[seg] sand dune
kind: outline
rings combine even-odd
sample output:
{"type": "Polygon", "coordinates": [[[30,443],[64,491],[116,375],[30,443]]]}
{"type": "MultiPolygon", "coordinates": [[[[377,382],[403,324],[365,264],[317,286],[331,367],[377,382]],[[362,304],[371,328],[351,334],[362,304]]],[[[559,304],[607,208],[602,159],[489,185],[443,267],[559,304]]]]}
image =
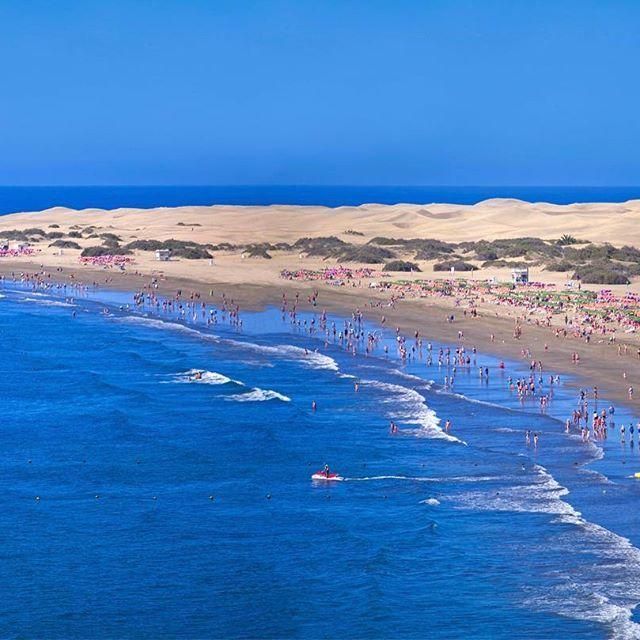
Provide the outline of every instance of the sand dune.
{"type": "Polygon", "coordinates": [[[474,205],[434,204],[363,205],[359,207],[342,207],[336,208],[282,205],[266,206],[189,206],[173,208],[101,210],[97,209],[74,210],[58,207],[39,212],[13,214],[0,218],[0,230],[40,227],[57,224],[64,230],[75,224],[85,227],[91,225],[120,234],[125,238],[196,239],[200,242],[222,242],[243,243],[265,241],[291,241],[303,236],[341,235],[347,230],[354,230],[364,235],[351,237],[352,242],[364,242],[375,236],[395,236],[433,238],[451,241],[533,236],[551,239],[566,233],[590,241],[640,245],[640,200],[618,203],[578,203],[570,205],[557,205],[546,203],[529,203],[512,199],[490,199],[474,205]]]}

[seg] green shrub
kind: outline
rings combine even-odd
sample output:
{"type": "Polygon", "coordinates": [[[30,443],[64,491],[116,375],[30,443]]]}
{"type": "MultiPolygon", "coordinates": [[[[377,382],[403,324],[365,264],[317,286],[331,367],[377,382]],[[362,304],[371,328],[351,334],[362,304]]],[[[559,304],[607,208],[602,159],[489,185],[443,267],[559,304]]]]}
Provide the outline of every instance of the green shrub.
{"type": "Polygon", "coordinates": [[[107,232],[108,233],[103,233],[99,234],[100,238],[106,241],[114,242],[118,242],[118,243],[122,241],[122,238],[115,234],[107,232]]]}
{"type": "Polygon", "coordinates": [[[27,234],[22,230],[12,230],[0,231],[0,237],[7,239],[8,240],[25,241],[29,240],[27,234]]]}
{"type": "Polygon", "coordinates": [[[182,248],[171,249],[172,256],[181,257],[187,259],[207,259],[213,256],[205,249],[201,247],[197,246],[187,246],[182,248]]]}
{"type": "Polygon", "coordinates": [[[148,240],[140,239],[131,242],[124,246],[130,250],[134,250],[153,251],[164,248],[163,242],[156,240],[152,239],[148,240]]]}
{"type": "Polygon", "coordinates": [[[578,279],[587,284],[626,284],[630,283],[627,273],[622,266],[608,261],[597,261],[578,267],[573,275],[573,279],[578,279]]]}
{"type": "Polygon", "coordinates": [[[576,263],[568,260],[563,259],[563,260],[554,261],[547,264],[545,268],[547,271],[556,272],[567,272],[573,270],[580,267],[576,263]]]}
{"type": "Polygon", "coordinates": [[[107,255],[126,255],[132,252],[125,247],[111,248],[103,246],[93,246],[83,249],[81,255],[83,257],[97,257],[107,255]]]}
{"type": "Polygon", "coordinates": [[[420,272],[421,270],[417,264],[412,262],[400,260],[395,260],[387,263],[383,266],[383,271],[402,272],[420,272]]]}
{"type": "Polygon", "coordinates": [[[563,234],[559,240],[557,242],[558,245],[562,246],[566,246],[576,244],[580,243],[579,242],[576,238],[571,235],[567,234],[563,234]]]}
{"type": "Polygon", "coordinates": [[[339,252],[338,258],[347,262],[354,262],[372,264],[380,264],[391,258],[395,257],[394,253],[385,248],[368,245],[349,245],[339,252]]]}
{"type": "Polygon", "coordinates": [[[248,246],[245,251],[246,256],[250,258],[255,258],[272,259],[272,256],[268,252],[266,247],[262,245],[254,245],[252,246],[248,246]]]}
{"type": "Polygon", "coordinates": [[[509,268],[513,269],[518,268],[526,268],[529,264],[525,262],[516,261],[498,260],[489,260],[491,261],[486,261],[482,264],[482,268],[509,268]]]}
{"type": "Polygon", "coordinates": [[[56,240],[48,245],[51,247],[56,247],[66,249],[81,249],[81,246],[77,243],[73,241],[69,240],[56,240]]]}
{"type": "Polygon", "coordinates": [[[434,271],[450,271],[452,267],[457,271],[467,272],[468,271],[473,271],[478,269],[478,267],[470,263],[459,260],[451,260],[437,263],[434,266],[434,271]]]}

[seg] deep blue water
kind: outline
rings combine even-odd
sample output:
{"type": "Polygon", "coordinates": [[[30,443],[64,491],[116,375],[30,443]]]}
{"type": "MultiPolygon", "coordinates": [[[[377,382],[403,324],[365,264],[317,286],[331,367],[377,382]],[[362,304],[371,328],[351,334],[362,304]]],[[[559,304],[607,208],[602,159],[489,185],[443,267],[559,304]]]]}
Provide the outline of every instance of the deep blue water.
{"type": "MultiPolygon", "coordinates": [[[[6,282],[0,301],[0,328],[3,423],[0,432],[0,574],[4,592],[0,602],[0,637],[95,638],[567,638],[639,637],[632,615],[640,597],[640,517],[636,508],[640,487],[629,475],[640,468],[639,443],[622,445],[614,432],[605,444],[585,445],[576,434],[565,435],[561,419],[575,406],[575,389],[557,386],[549,415],[541,415],[535,399],[522,404],[508,392],[507,377],[528,374],[527,366],[513,361],[502,373],[493,358],[479,354],[470,369],[458,369],[454,394],[441,386],[450,369],[426,364],[424,352],[404,367],[395,355],[395,335],[383,335],[371,356],[347,354],[331,334],[331,321],[341,330],[344,320],[330,317],[327,341],[316,317],[305,315],[295,327],[278,309],[242,314],[243,330],[231,327],[220,309],[217,324],[208,328],[200,313],[182,318],[146,307],[136,314],[122,307],[132,301],[130,295],[96,290],[70,301],[59,291],[45,293],[6,282]],[[309,476],[326,462],[346,478],[342,483],[313,483],[309,476]],[[524,429],[541,433],[539,449],[525,446],[524,429]],[[479,365],[491,368],[488,382],[477,375],[479,365]],[[441,432],[446,418],[454,422],[450,437],[441,432]],[[399,435],[389,435],[390,419],[399,423],[399,435]],[[200,381],[188,372],[205,371],[200,381]]],[[[618,406],[615,420],[630,422],[631,416],[618,406]]]]}
{"type": "Polygon", "coordinates": [[[577,202],[621,202],[640,197],[640,186],[605,187],[483,186],[455,187],[443,186],[264,186],[80,186],[0,187],[0,214],[27,211],[37,211],[56,206],[64,206],[76,209],[95,208],[112,209],[122,207],[146,208],[167,206],[228,204],[226,205],[264,205],[277,204],[338,206],[347,205],[355,206],[372,202],[385,204],[406,203],[446,203],[473,204],[486,199],[498,197],[566,204],[577,202]]]}

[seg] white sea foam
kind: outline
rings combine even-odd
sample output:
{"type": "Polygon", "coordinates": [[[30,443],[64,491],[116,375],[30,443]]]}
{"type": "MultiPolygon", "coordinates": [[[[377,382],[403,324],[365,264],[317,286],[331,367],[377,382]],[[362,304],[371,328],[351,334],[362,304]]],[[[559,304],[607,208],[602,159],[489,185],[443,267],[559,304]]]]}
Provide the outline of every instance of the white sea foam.
{"type": "MultiPolygon", "coordinates": [[[[549,574],[555,584],[538,591],[532,588],[527,605],[568,617],[601,623],[608,626],[613,638],[640,639],[640,626],[632,620],[633,611],[640,601],[640,549],[634,547],[630,540],[586,519],[563,498],[569,493],[543,466],[534,465],[535,477],[532,483],[502,488],[499,493],[469,492],[451,498],[460,506],[471,509],[537,513],[545,513],[555,516],[553,522],[570,526],[569,530],[556,534],[552,539],[554,545],[560,545],[567,569],[561,574],[549,574]],[[585,554],[594,554],[595,562],[585,562],[585,554]],[[579,530],[576,535],[571,531],[574,527],[579,530]],[[572,561],[572,553],[577,557],[576,562],[572,561]]],[[[529,551],[533,553],[534,547],[530,546],[529,551]]]]}
{"type": "Polygon", "coordinates": [[[441,482],[441,478],[413,476],[393,475],[379,475],[377,476],[355,477],[345,478],[345,480],[352,481],[370,481],[393,480],[403,480],[419,482],[441,482]]]}
{"type": "Polygon", "coordinates": [[[420,504],[425,504],[431,506],[437,506],[441,504],[439,500],[435,498],[429,498],[424,500],[420,501],[420,504]]]}
{"type": "Polygon", "coordinates": [[[233,400],[239,402],[257,402],[273,400],[277,400],[285,402],[290,402],[291,398],[272,390],[265,390],[258,388],[254,388],[246,392],[229,396],[228,396],[227,400],[233,400]]]}
{"type": "Polygon", "coordinates": [[[402,378],[418,383],[422,387],[430,390],[434,381],[425,379],[419,376],[407,373],[399,369],[394,369],[390,372],[402,378]]]}
{"type": "Polygon", "coordinates": [[[355,477],[345,478],[345,480],[354,481],[371,481],[394,480],[398,480],[418,482],[439,483],[455,482],[462,483],[488,482],[506,479],[500,476],[450,476],[434,477],[416,476],[394,475],[378,475],[376,476],[355,477]]]}
{"type": "Polygon", "coordinates": [[[508,411],[514,410],[509,407],[502,404],[492,402],[469,397],[463,394],[455,392],[442,388],[434,390],[435,392],[441,395],[447,395],[472,403],[494,408],[498,408],[508,411]]]}
{"type": "Polygon", "coordinates": [[[76,306],[75,305],[65,302],[54,300],[27,297],[20,300],[23,302],[29,302],[39,304],[44,306],[67,307],[67,308],[76,306]]]}
{"type": "Polygon", "coordinates": [[[241,381],[235,380],[217,372],[195,369],[191,369],[191,370],[177,374],[173,378],[170,382],[179,383],[190,383],[214,385],[222,385],[232,383],[245,386],[241,381]]]}
{"type": "Polygon", "coordinates": [[[331,357],[316,351],[312,351],[292,345],[260,345],[255,343],[235,340],[226,338],[225,342],[261,353],[278,357],[288,360],[297,362],[315,369],[325,369],[335,371],[339,370],[337,362],[331,357]]]}
{"type": "Polygon", "coordinates": [[[163,330],[173,330],[195,336],[202,339],[216,342],[220,339],[216,335],[200,331],[180,323],[142,316],[130,315],[132,316],[119,316],[114,318],[115,321],[130,324],[136,324],[163,330]]]}
{"type": "Polygon", "coordinates": [[[457,495],[455,499],[458,505],[467,508],[477,510],[510,511],[515,512],[537,512],[555,515],[564,515],[581,516],[567,503],[560,498],[568,494],[568,490],[557,483],[555,479],[542,467],[534,465],[537,476],[533,482],[526,484],[520,484],[504,487],[495,492],[474,491],[457,495]]]}
{"type": "Polygon", "coordinates": [[[388,392],[390,396],[383,400],[383,404],[394,404],[394,409],[387,413],[387,417],[401,421],[406,424],[416,425],[420,427],[412,430],[403,429],[402,432],[419,437],[441,439],[467,445],[464,441],[444,431],[440,426],[440,419],[435,412],[426,405],[425,398],[418,392],[405,386],[374,380],[363,380],[362,383],[388,392]]]}

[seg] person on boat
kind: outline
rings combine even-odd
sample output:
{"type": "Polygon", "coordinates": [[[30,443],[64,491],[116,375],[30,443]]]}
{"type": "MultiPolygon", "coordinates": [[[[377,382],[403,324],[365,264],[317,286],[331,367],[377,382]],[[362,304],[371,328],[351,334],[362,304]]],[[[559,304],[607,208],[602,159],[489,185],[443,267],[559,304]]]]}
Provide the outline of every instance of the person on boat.
{"type": "Polygon", "coordinates": [[[322,472],[325,477],[328,478],[329,478],[331,474],[330,469],[328,464],[325,464],[322,472]]]}

